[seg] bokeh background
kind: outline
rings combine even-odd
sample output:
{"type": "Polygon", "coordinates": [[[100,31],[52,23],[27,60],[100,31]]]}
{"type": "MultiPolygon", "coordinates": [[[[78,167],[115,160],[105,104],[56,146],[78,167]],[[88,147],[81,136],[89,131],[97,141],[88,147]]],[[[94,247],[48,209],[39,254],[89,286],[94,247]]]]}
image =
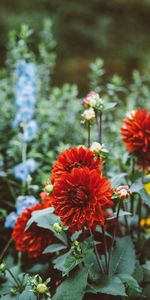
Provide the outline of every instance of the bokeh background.
{"type": "Polygon", "coordinates": [[[0,66],[3,67],[5,59],[7,35],[10,30],[19,30],[22,23],[25,23],[34,29],[34,40],[32,37],[31,48],[36,48],[36,40],[38,44],[38,33],[42,28],[44,19],[51,17],[54,23],[53,30],[57,44],[57,53],[58,57],[54,77],[54,84],[60,85],[64,82],[77,83],[82,93],[87,89],[87,78],[89,63],[96,57],[102,57],[105,61],[107,72],[111,74],[118,73],[128,80],[130,80],[132,69],[144,70],[149,67],[150,55],[150,37],[149,33],[150,23],[150,0],[93,0],[89,1],[85,0],[78,0],[74,1],[70,0],[33,0],[29,1],[25,0],[0,0],[0,66]]]}

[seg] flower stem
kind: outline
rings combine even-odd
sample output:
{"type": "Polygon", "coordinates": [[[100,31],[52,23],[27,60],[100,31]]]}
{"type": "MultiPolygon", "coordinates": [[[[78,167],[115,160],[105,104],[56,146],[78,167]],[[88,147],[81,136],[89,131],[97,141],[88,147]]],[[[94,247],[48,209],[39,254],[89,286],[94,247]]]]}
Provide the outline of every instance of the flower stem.
{"type": "Polygon", "coordinates": [[[7,271],[11,276],[15,282],[19,290],[20,291],[21,291],[21,287],[19,282],[14,275],[10,270],[11,269],[6,268],[7,271]]]}
{"type": "Polygon", "coordinates": [[[91,142],[91,126],[89,121],[88,123],[88,148],[90,148],[91,142]]]}
{"type": "Polygon", "coordinates": [[[121,206],[121,201],[119,201],[118,209],[117,212],[116,221],[114,227],[113,236],[112,237],[112,241],[109,254],[108,263],[108,274],[109,272],[110,264],[112,253],[115,240],[115,238],[117,226],[118,219],[121,206]]]}
{"type": "Polygon", "coordinates": [[[102,113],[100,110],[99,119],[99,143],[102,144],[102,113]]]}
{"type": "Polygon", "coordinates": [[[102,263],[100,259],[98,251],[94,241],[94,239],[92,231],[90,229],[90,234],[92,238],[94,250],[97,260],[98,264],[101,274],[104,274],[105,273],[103,268],[102,263]]]}
{"type": "Polygon", "coordinates": [[[102,230],[104,242],[105,256],[105,260],[106,270],[106,274],[108,274],[108,256],[107,258],[108,249],[106,239],[105,229],[106,228],[102,227],[102,230]]]}
{"type": "Polygon", "coordinates": [[[5,254],[9,247],[12,242],[12,239],[10,239],[7,243],[2,252],[0,256],[0,262],[1,262],[5,254]]]}
{"type": "MultiPolygon", "coordinates": [[[[128,235],[130,231],[129,229],[129,226],[127,216],[124,216],[125,223],[126,227],[126,231],[128,235]]],[[[126,203],[122,202],[123,207],[124,211],[127,211],[127,207],[126,203]]]]}
{"type": "MultiPolygon", "coordinates": [[[[138,211],[138,240],[140,240],[140,236],[141,230],[140,224],[142,215],[142,199],[140,196],[139,200],[138,211]]],[[[144,183],[144,178],[145,164],[144,160],[143,159],[142,172],[142,178],[141,179],[143,185],[144,183]]]]}

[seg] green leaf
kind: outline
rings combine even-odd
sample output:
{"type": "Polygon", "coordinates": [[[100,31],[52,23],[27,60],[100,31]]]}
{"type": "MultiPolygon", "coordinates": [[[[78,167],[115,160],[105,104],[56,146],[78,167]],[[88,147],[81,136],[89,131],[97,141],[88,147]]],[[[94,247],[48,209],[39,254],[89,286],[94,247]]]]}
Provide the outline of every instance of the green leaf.
{"type": "Polygon", "coordinates": [[[57,221],[58,221],[58,217],[53,214],[54,210],[54,208],[47,208],[45,209],[36,211],[32,213],[32,216],[28,222],[25,229],[26,231],[31,225],[31,224],[35,222],[38,226],[43,228],[50,229],[50,224],[52,224],[57,221]]]}
{"type": "Polygon", "coordinates": [[[137,179],[131,186],[130,189],[132,193],[139,193],[139,191],[143,188],[143,184],[141,180],[141,178],[137,179]]]}
{"type": "Polygon", "coordinates": [[[98,293],[107,294],[115,296],[127,296],[125,290],[124,284],[122,282],[119,277],[115,276],[105,276],[104,278],[103,276],[99,283],[95,284],[92,285],[93,293],[98,293]]]}
{"type": "Polygon", "coordinates": [[[85,293],[86,288],[87,284],[88,274],[88,268],[83,268],[78,271],[77,270],[74,274],[64,281],[63,281],[61,285],[57,288],[56,293],[53,297],[52,300],[82,300],[85,293]]]}
{"type": "Polygon", "coordinates": [[[122,173],[118,175],[112,177],[111,182],[111,186],[115,188],[121,184],[124,184],[125,182],[125,176],[128,174],[126,173],[122,173]]]}
{"type": "Polygon", "coordinates": [[[145,189],[143,183],[141,182],[141,178],[137,179],[139,180],[136,180],[134,184],[132,184],[130,189],[132,193],[138,193],[141,197],[143,201],[143,203],[149,207],[150,207],[150,194],[149,196],[145,189]]]}
{"type": "Polygon", "coordinates": [[[118,239],[117,240],[116,246],[114,250],[113,251],[111,259],[110,268],[111,273],[116,274],[126,273],[127,274],[131,274],[134,272],[136,261],[136,257],[135,252],[134,245],[130,237],[128,236],[126,236],[126,237],[118,239]]]}
{"type": "MultiPolygon", "coordinates": [[[[126,211],[120,210],[119,215],[119,217],[128,216],[132,215],[131,214],[131,213],[126,211]]],[[[109,217],[105,220],[111,220],[116,218],[117,216],[117,212],[114,213],[109,217]]]]}
{"type": "Polygon", "coordinates": [[[46,248],[43,252],[44,254],[49,253],[53,253],[59,251],[63,249],[66,249],[66,245],[65,247],[64,244],[53,244],[47,247],[46,248]]]}
{"type": "Polygon", "coordinates": [[[47,229],[51,230],[58,239],[62,241],[66,246],[67,244],[67,239],[66,235],[63,231],[60,233],[56,233],[52,225],[55,223],[59,223],[60,222],[60,218],[53,213],[54,212],[54,208],[50,207],[52,208],[48,208],[41,210],[36,211],[32,213],[32,216],[28,222],[25,229],[26,231],[31,225],[31,224],[35,222],[37,225],[38,226],[47,229]]]}
{"type": "Polygon", "coordinates": [[[140,264],[138,260],[136,262],[134,273],[131,275],[138,281],[136,282],[141,283],[143,280],[143,268],[140,264]]]}
{"type": "Polygon", "coordinates": [[[143,203],[149,207],[150,207],[150,195],[148,195],[148,194],[144,188],[142,188],[139,192],[140,196],[141,194],[142,201],[143,203]]]}
{"type": "Polygon", "coordinates": [[[129,297],[139,297],[141,295],[142,291],[142,290],[138,283],[131,275],[127,274],[118,274],[117,276],[119,277],[122,282],[122,283],[126,285],[126,291],[129,297]]]}
{"type": "Polygon", "coordinates": [[[114,102],[110,102],[108,103],[104,103],[104,106],[103,111],[107,111],[112,109],[118,104],[114,102]]]}

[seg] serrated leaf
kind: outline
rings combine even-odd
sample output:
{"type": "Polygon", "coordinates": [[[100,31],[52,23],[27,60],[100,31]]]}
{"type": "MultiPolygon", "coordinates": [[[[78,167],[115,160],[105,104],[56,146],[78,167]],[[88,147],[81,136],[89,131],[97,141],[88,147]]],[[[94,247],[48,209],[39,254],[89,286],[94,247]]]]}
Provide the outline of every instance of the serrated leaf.
{"type": "Polygon", "coordinates": [[[135,252],[134,245],[130,237],[129,236],[125,236],[127,237],[117,239],[117,242],[114,250],[113,251],[110,264],[110,269],[111,273],[116,274],[126,273],[127,274],[131,274],[133,273],[135,268],[136,258],[135,252]]]}
{"type": "Polygon", "coordinates": [[[120,279],[120,278],[115,275],[116,276],[106,276],[102,278],[98,284],[94,284],[93,283],[92,288],[95,292],[95,293],[99,293],[111,295],[116,296],[127,296],[124,285],[120,279]]]}
{"type": "Polygon", "coordinates": [[[66,249],[66,245],[65,247],[64,244],[53,244],[45,248],[45,251],[44,249],[43,254],[49,253],[53,253],[59,251],[63,249],[66,249]]]}
{"type": "Polygon", "coordinates": [[[57,288],[56,293],[53,297],[52,300],[82,300],[85,293],[86,288],[87,284],[88,274],[88,269],[86,268],[84,268],[80,270],[75,272],[74,274],[64,281],[63,281],[61,285],[57,288]]]}
{"type": "MultiPolygon", "coordinates": [[[[131,213],[126,211],[120,210],[119,215],[119,217],[128,216],[132,215],[131,214],[131,213]]],[[[116,218],[117,216],[117,212],[114,213],[109,217],[105,220],[111,220],[116,218]]]]}
{"type": "Polygon", "coordinates": [[[126,286],[126,291],[128,296],[131,297],[139,297],[141,295],[142,291],[142,290],[138,283],[131,275],[127,274],[119,274],[117,275],[120,279],[126,286]]]}

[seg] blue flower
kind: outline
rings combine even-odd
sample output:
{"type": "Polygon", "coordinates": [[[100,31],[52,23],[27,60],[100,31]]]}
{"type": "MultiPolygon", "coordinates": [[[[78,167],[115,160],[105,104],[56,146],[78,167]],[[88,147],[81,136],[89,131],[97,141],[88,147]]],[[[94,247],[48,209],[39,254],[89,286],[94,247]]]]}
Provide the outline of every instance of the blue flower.
{"type": "Polygon", "coordinates": [[[28,172],[31,173],[35,172],[36,168],[37,170],[38,165],[36,161],[33,159],[31,158],[26,160],[26,165],[28,169],[28,172]]]}
{"type": "Polygon", "coordinates": [[[31,120],[31,121],[26,124],[25,124],[24,128],[24,132],[19,135],[21,140],[26,141],[24,142],[29,142],[33,140],[36,137],[38,129],[37,122],[35,120],[31,120]]]}
{"type": "Polygon", "coordinates": [[[25,209],[33,206],[38,203],[38,200],[33,196],[19,196],[17,199],[16,206],[16,210],[18,215],[20,215],[25,209]]]}
{"type": "Polygon", "coordinates": [[[13,171],[15,178],[22,181],[26,181],[28,177],[29,174],[34,172],[37,168],[38,164],[37,163],[34,159],[30,158],[31,159],[28,159],[24,162],[19,164],[14,167],[13,171]]]}
{"type": "Polygon", "coordinates": [[[16,222],[18,216],[16,212],[12,212],[6,217],[5,221],[5,225],[4,223],[5,228],[13,228],[16,222]]]}
{"type": "Polygon", "coordinates": [[[14,170],[14,175],[16,179],[23,181],[26,181],[29,174],[29,170],[26,164],[27,163],[21,163],[15,166],[13,172],[14,170]]]}
{"type": "Polygon", "coordinates": [[[17,113],[15,118],[13,122],[13,126],[15,126],[15,127],[19,125],[21,123],[26,123],[32,119],[34,112],[32,107],[22,107],[17,113]]]}

